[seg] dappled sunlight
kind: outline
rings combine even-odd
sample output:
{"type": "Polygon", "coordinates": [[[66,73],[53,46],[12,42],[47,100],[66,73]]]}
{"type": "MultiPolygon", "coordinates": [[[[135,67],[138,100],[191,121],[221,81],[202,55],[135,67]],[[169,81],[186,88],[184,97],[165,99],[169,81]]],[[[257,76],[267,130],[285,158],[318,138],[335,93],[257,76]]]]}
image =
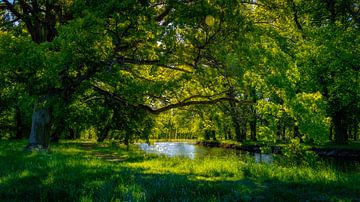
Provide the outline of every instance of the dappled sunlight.
{"type": "Polygon", "coordinates": [[[325,190],[333,190],[332,192],[321,196],[326,200],[335,199],[347,199],[347,196],[343,196],[339,187],[346,188],[351,199],[358,190],[360,180],[355,179],[360,174],[342,173],[331,168],[323,167],[312,168],[305,166],[285,166],[274,164],[256,163],[252,161],[244,161],[234,158],[222,158],[208,157],[197,159],[191,159],[179,157],[170,158],[165,156],[158,156],[141,152],[135,150],[103,145],[99,147],[94,146],[90,150],[81,147],[80,144],[67,145],[58,144],[50,153],[42,152],[25,152],[12,154],[8,153],[7,158],[13,158],[11,165],[3,164],[0,173],[0,198],[5,199],[25,200],[30,199],[40,200],[44,196],[50,200],[60,199],[73,201],[84,200],[107,201],[116,199],[122,201],[152,201],[156,200],[171,201],[181,198],[185,200],[199,200],[204,201],[217,200],[264,200],[268,198],[283,200],[291,197],[299,200],[312,198],[325,190]],[[94,155],[102,152],[106,155],[112,155],[113,159],[122,159],[122,161],[110,161],[106,158],[94,155]],[[69,155],[68,151],[74,151],[74,155],[69,155]],[[13,189],[18,190],[14,192],[5,191],[13,189]],[[128,158],[122,158],[125,154],[128,158]]]}
{"type": "Polygon", "coordinates": [[[338,0],[316,1],[296,0],[154,0],[97,1],[93,0],[21,0],[0,0],[0,201],[212,201],[358,201],[360,190],[360,76],[360,6],[357,0],[338,0]]]}

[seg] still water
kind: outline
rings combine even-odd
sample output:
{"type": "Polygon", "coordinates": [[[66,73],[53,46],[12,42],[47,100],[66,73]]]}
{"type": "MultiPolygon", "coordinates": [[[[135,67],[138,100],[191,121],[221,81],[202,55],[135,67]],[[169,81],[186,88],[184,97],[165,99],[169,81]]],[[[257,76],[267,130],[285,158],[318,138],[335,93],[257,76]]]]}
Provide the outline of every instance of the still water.
{"type": "Polygon", "coordinates": [[[139,144],[139,148],[145,152],[150,153],[169,156],[170,157],[183,157],[192,159],[208,157],[227,158],[236,156],[237,158],[244,159],[253,158],[255,162],[272,163],[273,159],[272,154],[251,153],[232,149],[206,147],[184,142],[156,142],[153,144],[149,145],[146,143],[139,144]]]}
{"type": "MultiPolygon", "coordinates": [[[[156,142],[153,144],[149,145],[146,143],[139,144],[139,148],[147,153],[150,153],[172,157],[181,157],[193,159],[200,158],[210,157],[221,158],[237,158],[241,160],[252,160],[258,163],[272,164],[275,158],[272,154],[251,153],[232,149],[221,148],[206,147],[184,142],[156,142]]],[[[352,159],[336,158],[322,158],[323,162],[328,166],[333,167],[341,171],[346,172],[360,172],[360,161],[352,159]]]]}

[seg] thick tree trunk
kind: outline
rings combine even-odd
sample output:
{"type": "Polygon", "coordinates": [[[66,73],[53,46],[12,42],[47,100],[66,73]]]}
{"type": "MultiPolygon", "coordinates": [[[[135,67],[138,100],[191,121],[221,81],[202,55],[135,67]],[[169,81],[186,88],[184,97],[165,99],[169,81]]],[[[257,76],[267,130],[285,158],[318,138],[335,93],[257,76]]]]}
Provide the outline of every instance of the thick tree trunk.
{"type": "Polygon", "coordinates": [[[29,142],[26,148],[27,150],[40,149],[47,149],[49,145],[50,139],[51,118],[51,112],[49,108],[44,108],[46,109],[35,109],[32,115],[32,121],[31,132],[29,138],[29,142]]]}

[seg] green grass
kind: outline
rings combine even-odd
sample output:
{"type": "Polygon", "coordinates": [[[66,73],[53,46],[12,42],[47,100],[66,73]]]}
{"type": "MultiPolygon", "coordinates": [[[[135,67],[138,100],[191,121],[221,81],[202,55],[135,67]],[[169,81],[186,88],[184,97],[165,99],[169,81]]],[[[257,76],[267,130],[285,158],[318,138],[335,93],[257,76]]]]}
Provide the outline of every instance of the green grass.
{"type": "Polygon", "coordinates": [[[355,172],[349,173],[342,173],[333,168],[320,164],[313,167],[274,164],[270,165],[254,163],[251,159],[243,161],[233,157],[207,157],[193,160],[182,158],[171,158],[145,154],[132,147],[128,151],[125,146],[104,143],[100,144],[86,143],[79,141],[65,141],[51,146],[51,150],[47,152],[23,152],[26,142],[22,141],[1,141],[0,146],[0,201],[308,201],[359,201],[360,185],[360,174],[355,172]]]}

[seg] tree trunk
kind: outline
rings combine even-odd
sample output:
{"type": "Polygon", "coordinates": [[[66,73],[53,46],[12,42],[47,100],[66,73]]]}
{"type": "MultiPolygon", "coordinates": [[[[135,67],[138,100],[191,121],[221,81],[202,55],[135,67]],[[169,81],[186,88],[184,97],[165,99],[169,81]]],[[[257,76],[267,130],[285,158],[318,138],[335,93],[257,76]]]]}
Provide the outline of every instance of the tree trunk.
{"type": "Polygon", "coordinates": [[[358,137],[357,139],[358,133],[358,124],[354,124],[354,141],[357,141],[358,137]]]}
{"type": "Polygon", "coordinates": [[[283,126],[282,130],[283,128],[282,135],[282,139],[285,140],[286,140],[286,126],[283,126]]]}
{"type": "Polygon", "coordinates": [[[257,118],[256,108],[255,106],[257,102],[256,90],[255,87],[251,87],[250,90],[250,94],[253,104],[254,105],[251,105],[252,118],[250,122],[250,137],[252,141],[257,141],[256,136],[257,130],[256,132],[257,118]]]}
{"type": "Polygon", "coordinates": [[[282,140],[281,132],[281,128],[280,121],[278,121],[277,126],[276,135],[278,140],[282,140]]]}
{"type": "Polygon", "coordinates": [[[214,141],[218,140],[216,138],[216,131],[215,130],[211,130],[211,137],[213,140],[214,141]]]}
{"type": "Polygon", "coordinates": [[[224,139],[228,140],[232,140],[231,129],[227,129],[226,132],[225,136],[227,137],[224,139]]]}
{"type": "Polygon", "coordinates": [[[69,138],[75,140],[77,137],[74,129],[73,128],[69,128],[69,138]]]}
{"type": "Polygon", "coordinates": [[[47,149],[49,145],[50,139],[51,118],[51,112],[49,108],[46,108],[42,109],[35,109],[32,115],[32,121],[31,132],[29,138],[29,142],[26,148],[27,150],[40,149],[47,149]]]}
{"type": "Polygon", "coordinates": [[[335,11],[336,0],[328,0],[326,1],[327,5],[327,8],[330,14],[330,21],[333,25],[335,23],[336,19],[336,9],[335,11]]]}
{"type": "Polygon", "coordinates": [[[354,129],[350,126],[348,126],[347,134],[347,138],[349,139],[353,138],[352,134],[353,136],[353,132],[352,129],[354,129]]]}
{"type": "Polygon", "coordinates": [[[256,119],[254,116],[253,119],[250,123],[251,136],[251,140],[254,141],[258,140],[256,138],[256,132],[257,134],[256,127],[256,119]]]}
{"type": "Polygon", "coordinates": [[[235,135],[236,141],[240,142],[244,141],[240,138],[242,138],[241,134],[241,130],[240,125],[236,119],[237,118],[233,118],[233,120],[235,127],[235,135]]]}
{"type": "MultiPolygon", "coordinates": [[[[240,142],[244,141],[242,131],[242,123],[239,111],[235,102],[233,101],[229,101],[230,107],[231,116],[233,124],[234,124],[235,130],[235,135],[236,141],[240,142]]],[[[228,96],[229,98],[233,99],[235,98],[234,93],[234,89],[232,86],[229,91],[228,96]]]]}
{"type": "Polygon", "coordinates": [[[16,125],[16,134],[15,139],[22,139],[23,137],[23,126],[22,122],[21,111],[19,106],[16,106],[16,113],[15,117],[16,125]]]}
{"type": "Polygon", "coordinates": [[[298,125],[294,125],[294,129],[293,127],[294,133],[294,138],[298,137],[299,139],[301,136],[298,125]]]}
{"type": "Polygon", "coordinates": [[[341,112],[336,112],[333,116],[333,120],[335,135],[335,143],[338,144],[346,144],[348,139],[347,136],[347,132],[346,121],[344,120],[344,116],[342,112],[340,111],[341,112]]]}
{"type": "Polygon", "coordinates": [[[103,142],[107,137],[110,130],[110,127],[108,126],[104,128],[103,131],[100,131],[100,134],[97,140],[97,142],[103,142]]]}
{"type": "Polygon", "coordinates": [[[66,123],[64,118],[62,115],[62,117],[58,119],[61,121],[57,122],[53,122],[53,127],[52,132],[50,138],[51,142],[57,143],[58,141],[59,143],[60,137],[63,131],[66,131],[66,123]]]}
{"type": "Polygon", "coordinates": [[[246,123],[244,123],[243,122],[242,126],[241,130],[242,128],[241,133],[241,141],[247,140],[246,139],[246,131],[247,133],[246,123]]]}
{"type": "Polygon", "coordinates": [[[126,132],[125,135],[124,139],[124,143],[127,147],[128,150],[129,146],[131,136],[129,132],[126,132]]]}
{"type": "Polygon", "coordinates": [[[329,139],[332,143],[333,139],[333,131],[334,127],[333,122],[331,122],[329,132],[329,139]]]}

